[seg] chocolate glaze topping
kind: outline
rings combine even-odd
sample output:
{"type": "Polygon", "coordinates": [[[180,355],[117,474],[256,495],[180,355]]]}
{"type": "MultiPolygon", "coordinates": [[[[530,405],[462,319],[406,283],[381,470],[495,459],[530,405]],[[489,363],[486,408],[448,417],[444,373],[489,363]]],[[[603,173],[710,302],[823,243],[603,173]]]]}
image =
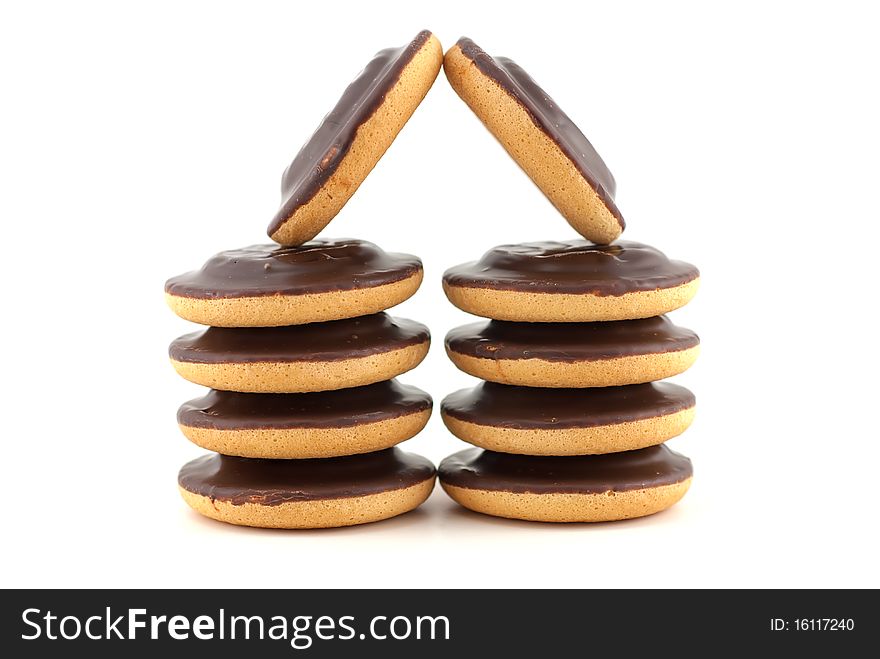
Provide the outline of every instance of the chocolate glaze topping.
{"type": "Polygon", "coordinates": [[[574,456],[531,456],[508,454],[473,448],[450,455],[442,461],[438,469],[439,477],[444,484],[465,488],[519,493],[549,494],[554,493],[599,494],[611,491],[620,492],[676,484],[692,476],[693,471],[690,459],[670,450],[664,444],[632,451],[600,455],[574,456]]]}
{"type": "Polygon", "coordinates": [[[206,395],[184,403],[178,410],[178,423],[185,426],[221,430],[311,428],[334,428],[349,427],[382,421],[430,410],[432,406],[431,396],[418,388],[391,380],[365,386],[325,392],[290,394],[260,394],[211,390],[206,395]]]}
{"type": "Polygon", "coordinates": [[[236,505],[248,503],[270,506],[291,502],[358,497],[411,487],[433,477],[435,473],[434,465],[424,457],[391,448],[380,451],[352,456],[316,459],[279,460],[245,458],[211,454],[194,460],[181,467],[178,478],[179,487],[192,493],[236,505]]]}
{"type": "Polygon", "coordinates": [[[342,160],[349,151],[360,126],[372,116],[384,101],[386,95],[397,83],[404,69],[431,37],[431,31],[423,30],[406,46],[379,51],[354,81],[349,85],[336,105],[324,119],[309,140],[302,148],[282,176],[282,204],[269,226],[267,234],[272,235],[302,206],[310,201],[337,169],[342,160]]]}
{"type": "Polygon", "coordinates": [[[369,288],[390,284],[411,277],[423,269],[420,259],[409,254],[387,253],[371,242],[353,239],[317,239],[296,247],[281,247],[277,245],[258,245],[221,252],[209,259],[201,269],[173,277],[165,283],[165,292],[177,296],[204,299],[250,297],[280,295],[300,295],[369,288]]]}
{"type": "Polygon", "coordinates": [[[695,405],[695,396],[686,388],[665,382],[587,389],[552,389],[525,387],[484,382],[473,388],[460,390],[449,395],[442,401],[442,413],[459,420],[476,424],[504,428],[550,430],[604,426],[668,415],[691,408],[695,405]]]}
{"type": "Polygon", "coordinates": [[[634,241],[618,241],[609,245],[597,245],[585,240],[570,240],[562,242],[538,242],[498,246],[485,253],[479,260],[453,267],[446,271],[443,278],[447,285],[454,286],[544,293],[585,294],[599,296],[619,296],[627,293],[675,287],[696,279],[699,275],[697,268],[685,262],[669,260],[663,253],[652,247],[634,241]]]}
{"type": "Polygon", "coordinates": [[[356,318],[292,326],[261,328],[238,328],[212,327],[182,336],[172,342],[168,353],[174,361],[200,363],[305,362],[346,360],[390,351],[424,343],[430,340],[429,330],[424,325],[405,319],[395,318],[383,313],[356,318]]]}
{"type": "Polygon", "coordinates": [[[679,351],[699,345],[699,337],[690,330],[676,326],[663,315],[646,319],[587,323],[534,323],[499,321],[495,320],[469,324],[451,330],[446,337],[447,350],[468,356],[489,359],[538,359],[557,362],[594,361],[635,355],[654,354],[679,351]]]}
{"type": "Polygon", "coordinates": [[[584,178],[597,193],[613,216],[618,220],[621,228],[625,226],[623,218],[614,201],[616,184],[613,176],[593,146],[573,122],[521,67],[508,58],[490,56],[471,40],[463,36],[456,44],[464,56],[473,61],[479,71],[494,81],[524,108],[536,126],[550,138],[571,161],[584,178]]]}

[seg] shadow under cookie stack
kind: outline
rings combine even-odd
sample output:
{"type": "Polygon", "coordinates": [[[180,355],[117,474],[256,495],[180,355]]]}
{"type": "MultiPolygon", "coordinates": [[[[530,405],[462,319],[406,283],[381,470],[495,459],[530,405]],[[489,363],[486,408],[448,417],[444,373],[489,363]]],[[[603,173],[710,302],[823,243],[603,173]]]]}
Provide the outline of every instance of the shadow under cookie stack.
{"type": "Polygon", "coordinates": [[[492,58],[468,39],[461,39],[445,56],[444,69],[451,85],[575,229],[587,239],[505,245],[492,249],[478,261],[451,268],[444,274],[443,287],[451,303],[463,310],[490,320],[454,328],[446,337],[446,353],[459,369],[485,382],[447,396],[441,406],[442,419],[455,436],[476,446],[445,458],[438,470],[442,487],[456,502],[471,510],[501,517],[548,522],[599,522],[644,516],[664,510],[682,498],[692,481],[691,460],[667,448],[664,442],[682,433],[694,419],[695,397],[686,388],[660,380],[682,373],[694,363],[699,349],[697,334],[673,324],[664,314],[685,305],[696,292],[700,274],[694,266],[669,259],[657,249],[636,242],[616,241],[625,225],[614,200],[615,180],[584,135],[522,69],[506,58],[492,58]]]}
{"type": "Polygon", "coordinates": [[[367,241],[347,239],[313,239],[342,208],[394,139],[433,83],[443,59],[437,39],[426,30],[404,47],[380,51],[357,78],[283,174],[281,207],[267,231],[279,245],[259,245],[215,254],[201,269],[169,279],[165,286],[167,303],[180,317],[210,327],[174,340],[169,351],[173,367],[185,378],[212,390],[180,407],[177,420],[186,438],[213,453],[186,463],[177,478],[183,499],[196,511],[211,518],[239,525],[273,528],[314,528],[347,526],[389,518],[416,508],[431,494],[436,470],[428,459],[401,451],[396,445],[420,433],[431,415],[432,399],[426,392],[393,379],[419,365],[429,350],[430,336],[425,325],[389,316],[384,311],[414,295],[424,277],[421,260],[408,254],[387,253],[367,241]]]}

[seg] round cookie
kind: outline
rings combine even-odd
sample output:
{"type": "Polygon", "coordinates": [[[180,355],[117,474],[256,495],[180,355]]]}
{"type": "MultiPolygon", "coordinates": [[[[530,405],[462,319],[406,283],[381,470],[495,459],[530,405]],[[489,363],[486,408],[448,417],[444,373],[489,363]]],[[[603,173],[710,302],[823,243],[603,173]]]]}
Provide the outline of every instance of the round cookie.
{"type": "Polygon", "coordinates": [[[474,511],[495,516],[532,521],[553,522],[596,522],[620,520],[650,515],[666,509],[681,499],[690,486],[693,470],[689,459],[661,445],[632,451],[602,455],[556,457],[514,455],[471,448],[449,456],[440,463],[438,474],[442,487],[456,503],[474,511]]]}
{"type": "Polygon", "coordinates": [[[274,241],[287,245],[299,245],[315,237],[339,212],[380,159],[428,92],[439,72],[443,56],[441,44],[432,33],[426,30],[421,32],[405,47],[381,50],[346,90],[341,98],[286,170],[282,178],[282,203],[267,232],[274,241]]]}
{"type": "Polygon", "coordinates": [[[482,448],[505,453],[560,456],[598,454],[633,450],[659,444],[682,433],[692,422],[695,410],[695,396],[686,388],[666,382],[582,389],[564,389],[521,387],[484,382],[475,387],[450,394],[441,403],[441,414],[445,425],[456,437],[482,448]]]}
{"type": "Polygon", "coordinates": [[[636,319],[661,315],[685,305],[695,294],[699,284],[699,270],[690,264],[669,259],[657,249],[637,242],[619,241],[610,245],[597,245],[581,239],[559,242],[536,242],[494,247],[477,261],[450,268],[443,276],[444,291],[451,302],[460,309],[479,316],[501,320],[533,322],[582,322],[636,319]]]}
{"type": "Polygon", "coordinates": [[[265,460],[212,454],[194,460],[183,466],[179,473],[178,482],[182,497],[194,510],[210,518],[237,525],[268,528],[306,529],[350,526],[386,519],[415,509],[430,496],[435,480],[435,466],[423,457],[392,448],[376,452],[344,457],[300,460],[265,460]]]}
{"type": "Polygon", "coordinates": [[[261,393],[294,393],[333,390],[359,386],[390,379],[417,366],[428,352],[430,337],[428,329],[422,324],[381,313],[357,318],[294,326],[263,328],[211,328],[179,337],[170,345],[169,353],[173,366],[182,377],[195,383],[220,390],[261,393]]]}
{"type": "Polygon", "coordinates": [[[413,295],[422,281],[423,273],[421,261],[410,254],[386,253],[373,243],[354,239],[318,239],[297,247],[281,247],[277,245],[257,245],[215,254],[201,269],[170,278],[165,285],[166,300],[175,313],[192,322],[221,327],[249,327],[293,325],[355,317],[375,313],[396,305],[413,295]]]}
{"type": "Polygon", "coordinates": [[[520,323],[504,321],[479,322],[455,328],[446,335],[446,348],[449,358],[461,370],[476,377],[497,383],[536,387],[557,387],[568,388],[617,386],[660,380],[683,372],[693,364],[699,352],[699,337],[693,332],[675,325],[663,315],[647,319],[588,323],[520,323]]]}
{"type": "Polygon", "coordinates": [[[597,243],[609,243],[619,237],[625,226],[623,218],[614,201],[616,186],[613,176],[590,142],[568,117],[523,69],[507,58],[492,58],[468,38],[462,38],[444,56],[444,70],[451,86],[572,226],[583,236],[597,243]]]}
{"type": "Polygon", "coordinates": [[[430,395],[420,389],[391,380],[364,386],[335,391],[294,394],[258,394],[212,390],[206,395],[183,404],[178,411],[178,423],[185,436],[199,446],[222,454],[255,458],[286,459],[319,458],[359,454],[384,449],[411,438],[423,429],[431,414],[432,402],[430,395]]]}

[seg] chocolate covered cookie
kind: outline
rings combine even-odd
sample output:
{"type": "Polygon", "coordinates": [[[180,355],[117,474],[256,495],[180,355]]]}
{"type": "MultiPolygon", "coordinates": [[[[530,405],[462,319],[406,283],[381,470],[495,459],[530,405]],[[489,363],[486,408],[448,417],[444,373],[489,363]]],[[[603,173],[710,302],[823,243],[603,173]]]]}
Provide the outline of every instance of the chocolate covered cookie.
{"type": "Polygon", "coordinates": [[[583,455],[627,451],[659,444],[684,432],[693,420],[695,409],[695,397],[688,389],[674,384],[662,382],[622,386],[575,389],[523,387],[484,382],[475,387],[450,394],[441,403],[441,414],[446,427],[458,438],[480,447],[500,452],[533,455],[583,455]]]}
{"type": "Polygon", "coordinates": [[[430,334],[425,325],[381,313],[357,318],[283,327],[253,328],[229,328],[213,327],[180,337],[170,344],[169,353],[173,366],[182,377],[198,384],[220,390],[262,393],[292,393],[333,390],[359,386],[390,379],[415,367],[424,359],[430,345],[430,334]]]}
{"type": "Polygon", "coordinates": [[[443,276],[444,290],[452,303],[463,310],[480,316],[501,320],[536,322],[581,322],[637,319],[660,315],[683,306],[694,296],[699,284],[699,270],[688,263],[668,259],[662,252],[650,246],[630,241],[619,241],[610,245],[597,245],[581,239],[558,242],[538,242],[498,246],[487,252],[477,261],[450,268],[443,276]]]}
{"type": "Polygon", "coordinates": [[[297,247],[281,247],[277,245],[258,245],[222,252],[209,259],[201,269],[170,278],[165,285],[166,300],[175,313],[189,321],[220,327],[249,327],[293,325],[363,316],[388,309],[413,295],[422,281],[423,271],[420,259],[409,254],[387,253],[373,243],[354,239],[318,239],[297,247]]]}
{"type": "Polygon", "coordinates": [[[268,528],[306,529],[349,526],[386,519],[409,511],[419,506],[431,494],[435,479],[435,466],[423,457],[391,448],[381,451],[346,457],[300,460],[265,460],[212,454],[193,460],[182,467],[178,477],[179,489],[185,501],[196,511],[213,519],[238,525],[268,528]]]}
{"type": "Polygon", "coordinates": [[[181,406],[177,415],[179,425],[185,436],[201,447],[227,455],[257,458],[313,458],[342,456],[381,450],[411,438],[423,429],[431,414],[432,400],[429,394],[417,388],[390,380],[365,386],[333,391],[293,394],[256,394],[214,390],[181,406]]]}
{"type": "Polygon", "coordinates": [[[661,445],[625,452],[600,455],[558,457],[514,455],[471,448],[454,454],[441,461],[438,472],[442,487],[456,502],[469,509],[490,515],[532,521],[557,522],[595,522],[619,520],[650,515],[666,509],[681,499],[690,486],[693,470],[689,459],[661,445]]]}
{"type": "Polygon", "coordinates": [[[616,186],[614,178],[602,159],[581,131],[525,71],[510,59],[490,56],[468,38],[461,38],[444,56],[444,71],[452,87],[573,227],[583,236],[597,243],[609,243],[617,238],[625,228],[624,220],[614,201],[616,186]]]}
{"type": "Polygon", "coordinates": [[[345,205],[388,148],[425,96],[436,78],[442,63],[442,47],[434,35],[426,30],[421,32],[406,46],[381,50],[345,91],[342,97],[299,152],[282,177],[282,204],[269,226],[268,235],[277,242],[287,245],[299,245],[315,237],[345,205]]]}
{"type": "Polygon", "coordinates": [[[643,383],[666,378],[685,371],[696,359],[699,349],[699,337],[693,332],[675,325],[664,316],[645,319],[588,323],[522,323],[503,321],[478,322],[453,329],[446,336],[447,355],[459,369],[479,378],[504,384],[538,387],[601,387],[643,383]]]}

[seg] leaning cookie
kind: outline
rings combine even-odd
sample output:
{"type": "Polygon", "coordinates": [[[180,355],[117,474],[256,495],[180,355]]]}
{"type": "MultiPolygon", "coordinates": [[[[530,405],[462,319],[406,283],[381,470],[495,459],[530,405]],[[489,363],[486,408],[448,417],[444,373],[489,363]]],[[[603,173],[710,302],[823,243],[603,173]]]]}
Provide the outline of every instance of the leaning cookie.
{"type": "Polygon", "coordinates": [[[439,72],[442,62],[442,47],[434,35],[427,30],[420,32],[406,47],[381,50],[349,87],[284,173],[282,180],[282,204],[268,228],[268,234],[274,241],[287,245],[299,245],[315,237],[345,205],[385,152],[428,92],[439,72]]]}
{"type": "Polygon", "coordinates": [[[175,313],[191,322],[220,327],[249,327],[293,325],[355,317],[383,311],[409,298],[419,287],[423,274],[421,260],[409,254],[387,253],[373,243],[354,239],[318,239],[297,247],[280,247],[276,245],[259,245],[222,252],[214,256],[200,269],[171,278],[165,284],[166,301],[175,313]]]}
{"type": "Polygon", "coordinates": [[[220,390],[261,393],[293,393],[334,390],[365,385],[393,378],[417,366],[428,352],[430,337],[428,329],[422,324],[381,313],[357,318],[275,328],[211,328],[179,337],[170,345],[169,353],[173,366],[182,377],[198,384],[220,390]]]}
{"type": "Polygon", "coordinates": [[[437,470],[441,485],[453,500],[471,510],[489,515],[531,521],[554,522],[596,522],[620,520],[645,516],[665,510],[680,500],[689,488],[693,474],[691,460],[661,445],[633,451],[601,455],[554,457],[514,455],[469,448],[444,459],[437,470]]]}
{"type": "Polygon", "coordinates": [[[699,283],[699,270],[688,263],[668,259],[662,252],[650,246],[630,241],[619,241],[610,245],[597,245],[581,239],[561,242],[540,242],[498,246],[487,252],[477,261],[450,268],[443,276],[444,291],[454,305],[472,314],[500,320],[535,322],[581,322],[637,319],[660,315],[685,305],[696,293],[699,283]]]}
{"type": "Polygon", "coordinates": [[[581,235],[597,243],[609,243],[618,237],[624,229],[624,220],[614,201],[616,186],[613,176],[590,142],[568,117],[522,68],[506,57],[493,58],[468,38],[463,38],[444,55],[444,71],[452,87],[567,220],[581,235]]]}
{"type": "Polygon", "coordinates": [[[460,370],[479,378],[497,383],[536,387],[601,387],[634,384],[660,380],[683,372],[695,362],[699,349],[699,337],[693,332],[675,325],[664,316],[647,319],[588,323],[520,323],[504,321],[479,322],[455,328],[446,335],[446,348],[449,358],[460,370]]]}
{"type": "Polygon", "coordinates": [[[659,444],[682,433],[692,422],[695,410],[695,396],[683,386],[660,382],[614,387],[574,389],[522,387],[484,382],[475,387],[450,394],[442,401],[441,414],[446,427],[457,437],[477,446],[499,452],[532,455],[553,455],[557,456],[599,454],[633,450],[659,444]]]}
{"type": "Polygon", "coordinates": [[[415,509],[430,496],[435,480],[435,466],[423,457],[391,448],[382,451],[347,457],[299,460],[263,460],[212,454],[189,462],[180,469],[178,480],[181,496],[196,511],[210,518],[232,524],[255,527],[297,529],[341,527],[383,520],[415,509]]]}
{"type": "Polygon", "coordinates": [[[291,394],[258,394],[212,390],[206,395],[183,404],[178,411],[178,423],[185,436],[200,447],[227,455],[256,458],[293,459],[333,457],[371,452],[391,447],[414,436],[423,429],[431,414],[432,402],[430,395],[420,389],[391,380],[337,391],[291,394]]]}

